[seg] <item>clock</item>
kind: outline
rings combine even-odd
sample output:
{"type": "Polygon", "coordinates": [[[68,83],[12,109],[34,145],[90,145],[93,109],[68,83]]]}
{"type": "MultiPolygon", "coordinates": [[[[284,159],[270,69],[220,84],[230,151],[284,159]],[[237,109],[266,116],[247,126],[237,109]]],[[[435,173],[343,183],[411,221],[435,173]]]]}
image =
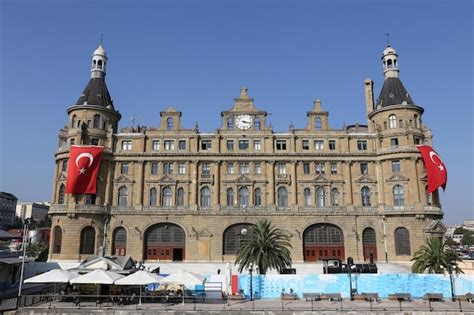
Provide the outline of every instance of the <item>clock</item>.
{"type": "Polygon", "coordinates": [[[253,120],[252,116],[248,115],[240,115],[236,117],[236,125],[239,129],[246,130],[252,127],[253,120]]]}

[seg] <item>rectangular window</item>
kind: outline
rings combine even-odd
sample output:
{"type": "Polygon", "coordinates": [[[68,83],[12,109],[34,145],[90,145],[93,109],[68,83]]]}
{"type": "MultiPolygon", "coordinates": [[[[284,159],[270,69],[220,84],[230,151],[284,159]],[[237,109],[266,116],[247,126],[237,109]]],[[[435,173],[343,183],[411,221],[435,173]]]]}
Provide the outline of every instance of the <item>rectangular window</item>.
{"type": "Polygon", "coordinates": [[[261,164],[260,162],[255,162],[254,165],[254,173],[257,174],[261,174],[262,169],[261,164]]]}
{"type": "Polygon", "coordinates": [[[309,150],[309,140],[302,140],[302,150],[309,150]]]}
{"type": "Polygon", "coordinates": [[[67,171],[68,164],[68,160],[64,160],[62,163],[62,170],[63,172],[67,171]]]}
{"type": "Polygon", "coordinates": [[[174,140],[165,140],[164,143],[164,150],[167,151],[174,150],[174,140]]]}
{"type": "Polygon", "coordinates": [[[254,150],[256,151],[260,151],[261,149],[261,140],[254,140],[254,150]]]}
{"type": "Polygon", "coordinates": [[[158,164],[157,162],[153,162],[152,164],[151,162],[151,174],[153,175],[157,175],[158,173],[158,164]]]}
{"type": "Polygon", "coordinates": [[[401,171],[401,167],[400,160],[396,160],[392,161],[392,171],[393,173],[397,173],[401,171]]]}
{"type": "Polygon", "coordinates": [[[180,162],[178,165],[178,174],[182,175],[185,174],[186,174],[186,164],[184,162],[180,162]]]}
{"type": "Polygon", "coordinates": [[[336,150],[336,140],[329,140],[329,150],[336,150]]]}
{"type": "Polygon", "coordinates": [[[160,141],[158,140],[152,140],[152,150],[157,151],[159,150],[160,145],[160,141]]]}
{"type": "Polygon", "coordinates": [[[362,162],[364,163],[360,163],[360,173],[363,174],[368,174],[368,163],[362,162]]]}
{"type": "Polygon", "coordinates": [[[70,145],[74,145],[75,143],[75,139],[73,138],[74,139],[70,139],[70,145]]]}
{"type": "Polygon", "coordinates": [[[210,175],[210,163],[205,162],[207,163],[202,163],[202,174],[205,175],[210,175]]]}
{"type": "Polygon", "coordinates": [[[211,140],[201,140],[201,150],[210,150],[212,146],[212,144],[211,140]]]}
{"type": "Polygon", "coordinates": [[[233,162],[229,162],[225,165],[227,166],[227,174],[234,174],[234,164],[233,162]]]}
{"type": "Polygon", "coordinates": [[[278,166],[278,174],[281,175],[285,175],[286,173],[286,164],[284,163],[279,163],[278,166]]]}
{"type": "Polygon", "coordinates": [[[163,164],[163,174],[173,174],[173,163],[166,162],[164,163],[163,164]]]}
{"type": "Polygon", "coordinates": [[[391,138],[391,147],[393,148],[397,148],[399,143],[398,142],[398,138],[391,138]]]}
{"type": "Polygon", "coordinates": [[[245,162],[246,163],[241,163],[239,164],[239,168],[240,174],[249,174],[249,163],[245,162]]]}
{"type": "Polygon", "coordinates": [[[99,139],[97,138],[91,138],[91,145],[98,146],[99,144],[99,139]]]}
{"type": "Polygon", "coordinates": [[[286,150],[287,146],[286,140],[276,140],[276,150],[286,150]]]}
{"type": "Polygon", "coordinates": [[[130,140],[124,140],[123,139],[121,148],[123,151],[130,150],[132,149],[132,141],[130,140]]]}
{"type": "Polygon", "coordinates": [[[186,150],[186,140],[179,140],[178,145],[178,149],[181,150],[186,150]]]}
{"type": "Polygon", "coordinates": [[[247,150],[249,147],[249,140],[239,140],[239,149],[242,150],[247,150]]]}
{"type": "Polygon", "coordinates": [[[129,168],[129,163],[121,163],[121,174],[128,174],[129,168]]]}
{"type": "Polygon", "coordinates": [[[324,148],[324,140],[315,140],[314,143],[315,145],[315,149],[318,150],[323,150],[324,148]]]}
{"type": "Polygon", "coordinates": [[[357,140],[357,146],[358,150],[367,150],[367,140],[357,140]]]}
{"type": "Polygon", "coordinates": [[[303,165],[303,173],[306,174],[310,174],[310,163],[308,162],[304,162],[303,165]]]}
{"type": "Polygon", "coordinates": [[[337,174],[337,163],[331,163],[331,174],[337,174]]]}
{"type": "Polygon", "coordinates": [[[234,140],[227,140],[226,145],[228,151],[233,151],[234,149],[234,140]]]}
{"type": "Polygon", "coordinates": [[[325,163],[316,163],[316,174],[325,174],[325,163]]]}

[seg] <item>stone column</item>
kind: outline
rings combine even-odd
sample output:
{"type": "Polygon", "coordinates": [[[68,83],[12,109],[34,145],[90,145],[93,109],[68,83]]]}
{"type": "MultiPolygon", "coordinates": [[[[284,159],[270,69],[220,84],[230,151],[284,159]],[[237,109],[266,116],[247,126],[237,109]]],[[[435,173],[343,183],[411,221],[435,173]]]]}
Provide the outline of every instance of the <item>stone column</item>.
{"type": "Polygon", "coordinates": [[[379,161],[377,161],[375,166],[376,166],[377,183],[378,197],[378,203],[381,204],[385,204],[385,195],[384,182],[384,178],[382,169],[381,164],[379,161]]]}
{"type": "Polygon", "coordinates": [[[291,184],[290,188],[291,194],[291,200],[290,204],[293,205],[297,206],[298,204],[297,191],[297,162],[295,161],[291,161],[290,164],[291,170],[290,168],[291,180],[291,184]]]}
{"type": "Polygon", "coordinates": [[[144,175],[144,161],[138,161],[136,162],[137,168],[136,166],[137,175],[137,179],[136,183],[137,187],[136,189],[137,195],[135,199],[135,205],[139,206],[143,206],[143,195],[144,175]]]}
{"type": "Polygon", "coordinates": [[[353,192],[352,173],[352,161],[345,161],[344,166],[345,164],[345,168],[344,173],[347,174],[347,182],[345,186],[346,186],[346,195],[345,202],[346,206],[353,205],[353,192]]]}
{"type": "Polygon", "coordinates": [[[114,162],[111,160],[107,160],[107,163],[108,167],[106,177],[108,177],[108,179],[104,179],[105,181],[104,187],[105,191],[105,199],[102,204],[106,204],[113,205],[113,191],[114,185],[113,181],[114,173],[114,162]]]}
{"type": "Polygon", "coordinates": [[[191,161],[190,164],[191,187],[191,194],[189,204],[190,208],[195,209],[197,209],[198,203],[198,162],[196,161],[191,161]]]}
{"type": "Polygon", "coordinates": [[[268,162],[267,167],[267,173],[268,189],[267,206],[274,206],[275,204],[275,172],[274,167],[275,161],[273,160],[268,162]]]}
{"type": "Polygon", "coordinates": [[[217,209],[219,207],[220,203],[220,167],[221,161],[219,160],[218,159],[215,163],[214,183],[214,188],[213,205],[213,209],[217,209]]]}

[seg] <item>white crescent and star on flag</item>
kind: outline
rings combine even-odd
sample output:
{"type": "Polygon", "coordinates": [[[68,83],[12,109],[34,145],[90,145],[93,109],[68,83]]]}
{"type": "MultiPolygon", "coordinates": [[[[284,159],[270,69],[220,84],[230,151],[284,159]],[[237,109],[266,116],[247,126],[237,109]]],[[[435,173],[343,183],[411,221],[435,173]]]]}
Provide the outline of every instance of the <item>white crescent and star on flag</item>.
{"type": "Polygon", "coordinates": [[[445,169],[443,165],[441,164],[443,163],[441,159],[437,153],[433,151],[430,151],[429,154],[429,156],[432,162],[438,167],[440,171],[445,171],[445,169]],[[434,160],[433,156],[435,156],[439,159],[440,163],[438,163],[434,160]]]}
{"type": "Polygon", "coordinates": [[[79,170],[79,174],[84,174],[86,171],[92,164],[94,160],[93,156],[91,153],[87,153],[83,152],[76,157],[75,163],[79,170]],[[89,163],[87,167],[79,167],[79,162],[81,158],[85,158],[89,159],[89,163]]]}

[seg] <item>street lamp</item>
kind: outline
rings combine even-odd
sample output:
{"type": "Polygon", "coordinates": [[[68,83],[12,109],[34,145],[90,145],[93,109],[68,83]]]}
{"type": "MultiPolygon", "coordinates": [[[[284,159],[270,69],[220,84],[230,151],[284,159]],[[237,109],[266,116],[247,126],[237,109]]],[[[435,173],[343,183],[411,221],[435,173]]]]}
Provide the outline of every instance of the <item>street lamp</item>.
{"type": "Polygon", "coordinates": [[[253,283],[252,279],[253,279],[252,275],[253,269],[253,263],[250,263],[249,271],[250,277],[250,300],[253,301],[253,283]]]}
{"type": "Polygon", "coordinates": [[[21,267],[20,278],[18,294],[17,304],[17,308],[19,308],[21,299],[22,283],[23,283],[24,271],[25,260],[26,252],[26,248],[28,240],[28,230],[29,220],[27,217],[23,222],[23,228],[22,249],[22,262],[21,267]]]}

